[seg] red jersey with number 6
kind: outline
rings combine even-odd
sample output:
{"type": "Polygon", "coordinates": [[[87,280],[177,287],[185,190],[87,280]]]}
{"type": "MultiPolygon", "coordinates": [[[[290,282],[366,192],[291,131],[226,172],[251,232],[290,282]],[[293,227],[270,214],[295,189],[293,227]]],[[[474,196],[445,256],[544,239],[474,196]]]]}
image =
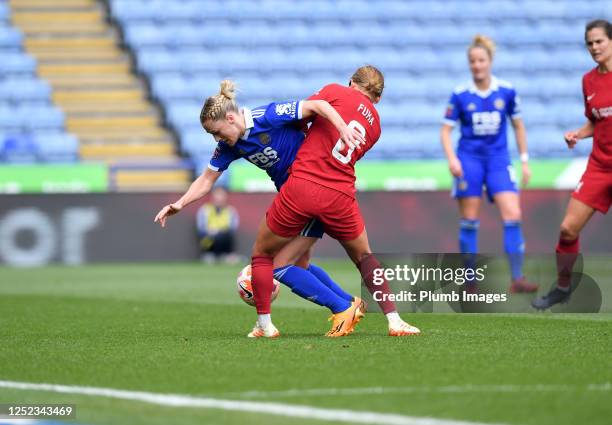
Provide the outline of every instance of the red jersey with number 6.
{"type": "Polygon", "coordinates": [[[355,89],[335,84],[327,85],[308,99],[310,100],[324,99],[337,111],[347,124],[349,128],[355,128],[364,136],[366,143],[361,145],[361,149],[348,149],[339,138],[339,133],[329,120],[319,116],[315,118],[297,155],[290,169],[290,174],[295,177],[305,179],[355,197],[355,164],[378,140],[381,134],[380,119],[378,113],[368,97],[355,89]]]}
{"type": "Polygon", "coordinates": [[[612,72],[602,74],[598,72],[597,68],[595,68],[583,76],[583,92],[585,104],[585,116],[594,124],[593,147],[588,166],[609,171],[612,170],[612,72]]]}

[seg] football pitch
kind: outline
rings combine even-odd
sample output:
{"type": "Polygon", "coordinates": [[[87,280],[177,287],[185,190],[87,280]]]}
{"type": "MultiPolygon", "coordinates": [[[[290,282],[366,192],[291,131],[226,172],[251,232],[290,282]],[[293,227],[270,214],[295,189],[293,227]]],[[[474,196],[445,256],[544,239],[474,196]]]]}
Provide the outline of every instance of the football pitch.
{"type": "MultiPolygon", "coordinates": [[[[69,423],[105,425],[176,424],[261,424],[350,423],[443,425],[474,424],[609,424],[612,413],[612,314],[402,314],[405,319],[422,329],[422,336],[398,338],[386,337],[386,322],[382,314],[368,314],[350,337],[333,339],[323,337],[329,326],[327,311],[303,301],[283,287],[272,316],[283,336],[274,340],[252,340],[245,338],[255,321],[255,311],[240,300],[235,291],[235,277],[242,266],[166,263],[150,265],[98,265],[28,269],[0,268],[0,403],[68,403],[76,406],[77,419],[69,423]]],[[[355,294],[360,290],[357,272],[345,262],[321,262],[332,275],[355,294]]],[[[610,297],[612,287],[601,288],[610,297]]]]}

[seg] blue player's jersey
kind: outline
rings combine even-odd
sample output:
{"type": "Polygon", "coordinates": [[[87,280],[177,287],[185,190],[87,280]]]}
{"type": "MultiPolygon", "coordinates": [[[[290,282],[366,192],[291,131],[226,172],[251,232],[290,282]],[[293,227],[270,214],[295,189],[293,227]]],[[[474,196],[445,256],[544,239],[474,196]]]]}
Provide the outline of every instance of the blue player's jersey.
{"type": "Polygon", "coordinates": [[[266,171],[278,190],[288,177],[287,171],[294,160],[298,150],[304,140],[304,134],[297,124],[302,117],[302,101],[293,101],[281,103],[274,103],[251,110],[244,108],[246,132],[232,148],[223,141],[219,142],[208,166],[212,170],[221,172],[227,169],[234,160],[244,158],[258,167],[266,171]]]}
{"type": "Polygon", "coordinates": [[[444,123],[453,126],[459,119],[461,126],[461,136],[457,152],[482,156],[501,154],[507,154],[507,117],[516,118],[520,116],[519,104],[520,100],[511,84],[505,81],[492,77],[490,88],[486,92],[479,91],[473,82],[458,87],[453,91],[445,116],[444,123]]]}

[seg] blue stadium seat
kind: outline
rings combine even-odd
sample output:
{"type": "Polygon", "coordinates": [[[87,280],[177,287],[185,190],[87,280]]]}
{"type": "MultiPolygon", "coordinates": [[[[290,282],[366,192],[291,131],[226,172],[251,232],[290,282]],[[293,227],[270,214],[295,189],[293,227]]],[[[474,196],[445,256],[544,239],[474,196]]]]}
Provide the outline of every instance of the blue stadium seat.
{"type": "Polygon", "coordinates": [[[29,55],[22,53],[9,53],[3,55],[2,60],[0,60],[0,75],[19,74],[34,74],[36,69],[36,61],[29,55]]]}
{"type": "Polygon", "coordinates": [[[79,143],[77,138],[73,135],[64,133],[50,132],[36,132],[34,138],[38,147],[38,156],[41,161],[57,163],[76,162],[79,158],[79,143]]]}
{"type": "Polygon", "coordinates": [[[0,48],[13,47],[18,47],[22,45],[23,37],[22,33],[18,30],[12,27],[8,26],[0,26],[0,48]]]}
{"type": "Polygon", "coordinates": [[[28,133],[10,132],[3,135],[0,132],[0,158],[2,162],[13,163],[33,163],[38,160],[39,148],[35,140],[28,133]]]}
{"type": "Polygon", "coordinates": [[[47,82],[33,78],[25,78],[9,78],[4,80],[0,80],[0,100],[13,101],[22,101],[31,100],[46,101],[50,102],[51,88],[47,82]]]}

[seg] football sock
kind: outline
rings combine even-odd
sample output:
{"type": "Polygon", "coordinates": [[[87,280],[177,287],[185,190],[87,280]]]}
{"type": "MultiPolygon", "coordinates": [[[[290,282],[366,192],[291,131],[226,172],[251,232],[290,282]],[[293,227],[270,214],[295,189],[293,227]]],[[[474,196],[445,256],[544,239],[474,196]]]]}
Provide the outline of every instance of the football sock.
{"type": "MultiPolygon", "coordinates": [[[[460,221],[459,240],[459,245],[460,251],[463,255],[464,262],[466,268],[474,269],[476,265],[476,255],[478,251],[478,240],[479,220],[475,219],[466,219],[462,218],[460,221]]],[[[470,284],[473,282],[469,281],[465,284],[470,284]]]]}
{"type": "Polygon", "coordinates": [[[460,252],[464,254],[476,254],[478,251],[478,238],[479,220],[465,219],[461,219],[460,221],[459,242],[460,252]]]}
{"type": "Polygon", "coordinates": [[[522,268],[523,268],[524,252],[524,241],[521,228],[521,221],[513,221],[509,220],[504,222],[504,248],[509,260],[512,280],[515,280],[523,277],[522,268]]]}
{"type": "Polygon", "coordinates": [[[556,258],[558,278],[557,283],[558,288],[565,291],[569,291],[571,284],[571,274],[579,252],[579,238],[572,240],[566,240],[560,237],[556,249],[556,258]]]}
{"type": "Polygon", "coordinates": [[[292,265],[288,265],[274,270],[274,277],[279,281],[289,287],[295,293],[303,298],[319,305],[327,307],[334,313],[338,313],[346,310],[350,307],[351,303],[338,295],[327,286],[320,281],[314,274],[302,268],[292,265]]]}
{"type": "Polygon", "coordinates": [[[264,328],[264,329],[270,325],[271,323],[271,315],[269,314],[259,314],[258,317],[258,323],[259,327],[264,328]]]}
{"type": "Polygon", "coordinates": [[[386,316],[389,323],[391,324],[395,322],[402,321],[401,317],[399,315],[396,311],[388,313],[387,312],[386,316]]]}
{"type": "MultiPolygon", "coordinates": [[[[379,291],[383,294],[390,294],[391,292],[386,278],[383,283],[379,285],[374,284],[373,279],[374,270],[382,267],[374,255],[369,254],[360,261],[358,268],[365,284],[369,292],[372,294],[377,291],[379,291]]],[[[383,301],[377,301],[384,314],[392,313],[397,311],[395,303],[387,298],[383,298],[383,301]]]]}
{"type": "Polygon", "coordinates": [[[270,314],[271,296],[274,287],[273,280],[273,258],[266,256],[253,256],[251,262],[252,268],[252,286],[255,304],[258,315],[270,314]]]}
{"type": "Polygon", "coordinates": [[[353,296],[345,291],[329,276],[327,272],[320,267],[312,263],[311,263],[307,270],[317,277],[320,281],[336,294],[347,301],[352,302],[353,296]]]}

